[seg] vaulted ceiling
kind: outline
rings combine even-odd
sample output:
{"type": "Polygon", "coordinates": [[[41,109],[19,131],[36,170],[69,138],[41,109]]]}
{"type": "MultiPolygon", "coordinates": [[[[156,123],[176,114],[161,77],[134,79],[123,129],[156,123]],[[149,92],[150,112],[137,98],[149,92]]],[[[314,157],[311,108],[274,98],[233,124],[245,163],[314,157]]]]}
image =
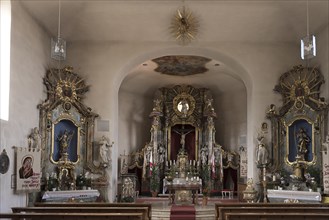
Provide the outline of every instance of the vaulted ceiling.
{"type": "MultiPolygon", "coordinates": [[[[165,0],[95,0],[83,1],[61,0],[61,35],[69,43],[78,41],[91,42],[157,42],[162,43],[175,41],[169,30],[171,19],[179,8],[184,5],[194,13],[200,24],[200,32],[197,38],[197,42],[227,42],[288,43],[298,45],[301,37],[306,35],[306,17],[307,5],[306,1],[254,0],[191,0],[187,1],[165,0]]],[[[191,84],[196,83],[201,86],[213,87],[213,89],[227,91],[233,88],[242,90],[244,86],[240,79],[234,78],[220,61],[213,60],[205,65],[209,69],[205,77],[198,75],[188,76],[191,84]]],[[[159,87],[168,84],[186,83],[186,78],[170,76],[163,77],[160,73],[154,72],[156,64],[150,60],[132,70],[132,74],[126,79],[122,89],[139,91],[145,89],[145,84],[151,80],[159,87]],[[155,73],[150,79],[150,71],[155,73]]],[[[25,0],[20,3],[51,36],[57,36],[58,8],[58,1],[25,0]]],[[[329,2],[325,0],[311,0],[309,4],[309,25],[311,33],[316,33],[328,25],[329,2]]]]}

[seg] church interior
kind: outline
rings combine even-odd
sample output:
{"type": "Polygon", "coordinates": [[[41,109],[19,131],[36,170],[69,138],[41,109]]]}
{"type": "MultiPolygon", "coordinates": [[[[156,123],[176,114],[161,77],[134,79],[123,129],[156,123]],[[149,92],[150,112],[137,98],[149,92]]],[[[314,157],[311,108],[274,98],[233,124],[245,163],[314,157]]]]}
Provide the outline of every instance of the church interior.
{"type": "Polygon", "coordinates": [[[75,1],[1,0],[1,38],[0,201],[0,218],[66,219],[119,219],[329,219],[329,130],[328,126],[329,72],[329,0],[298,0],[294,1],[274,0],[137,0],[75,1]]]}

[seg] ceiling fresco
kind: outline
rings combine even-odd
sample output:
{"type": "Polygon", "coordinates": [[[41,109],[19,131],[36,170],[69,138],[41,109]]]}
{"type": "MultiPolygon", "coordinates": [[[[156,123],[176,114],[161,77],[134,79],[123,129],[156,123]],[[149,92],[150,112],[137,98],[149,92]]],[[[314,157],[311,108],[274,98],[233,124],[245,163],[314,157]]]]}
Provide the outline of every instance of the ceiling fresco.
{"type": "Polygon", "coordinates": [[[158,64],[158,66],[154,71],[164,74],[178,76],[187,76],[191,75],[200,74],[207,72],[208,70],[205,66],[207,63],[211,61],[211,59],[199,56],[194,56],[181,55],[177,56],[164,56],[151,60],[158,64]]]}

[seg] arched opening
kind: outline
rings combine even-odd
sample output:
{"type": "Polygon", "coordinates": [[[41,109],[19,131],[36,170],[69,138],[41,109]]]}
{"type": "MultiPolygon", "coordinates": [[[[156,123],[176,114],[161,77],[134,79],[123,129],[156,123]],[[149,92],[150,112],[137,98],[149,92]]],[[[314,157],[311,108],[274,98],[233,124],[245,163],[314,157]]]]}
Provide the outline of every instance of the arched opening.
{"type": "MultiPolygon", "coordinates": [[[[251,88],[248,76],[245,72],[241,76],[237,70],[242,68],[238,65],[227,65],[226,63],[232,64],[226,56],[220,60],[207,56],[210,61],[205,66],[207,70],[203,73],[187,76],[170,75],[157,72],[155,70],[159,65],[153,61],[162,55],[147,55],[148,59],[137,62],[128,69],[126,65],[126,71],[118,92],[118,122],[119,126],[118,135],[119,148],[118,156],[123,153],[128,154],[144,147],[150,138],[151,119],[149,119],[149,115],[152,110],[154,94],[156,90],[162,87],[171,87],[182,84],[187,85],[191,85],[198,88],[207,88],[213,93],[214,101],[214,107],[218,116],[215,122],[216,135],[215,137],[218,144],[222,145],[225,150],[238,152],[239,146],[247,146],[247,110],[248,88],[251,88]]],[[[237,181],[236,177],[229,180],[237,181]]],[[[237,186],[236,182],[230,185],[237,186]]],[[[187,52],[184,54],[191,54],[191,52],[187,52]]]]}

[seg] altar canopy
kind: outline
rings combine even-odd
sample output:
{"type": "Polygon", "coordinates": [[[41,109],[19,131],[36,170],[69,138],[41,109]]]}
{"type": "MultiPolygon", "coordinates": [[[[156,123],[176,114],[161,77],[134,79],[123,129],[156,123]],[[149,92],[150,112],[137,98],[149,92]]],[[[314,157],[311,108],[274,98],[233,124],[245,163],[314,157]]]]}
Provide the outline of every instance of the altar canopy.
{"type": "Polygon", "coordinates": [[[129,169],[142,168],[142,174],[140,178],[142,193],[151,191],[152,181],[152,169],[157,166],[159,170],[158,180],[159,184],[158,189],[158,193],[162,188],[164,179],[185,178],[192,181],[197,178],[202,179],[202,184],[208,190],[217,189],[221,189],[223,174],[222,157],[223,149],[215,140],[215,131],[214,121],[217,117],[213,104],[213,98],[210,90],[205,88],[196,88],[189,85],[177,85],[170,88],[159,88],[155,94],[153,101],[153,108],[149,116],[153,122],[150,131],[150,141],[145,144],[144,148],[136,152],[131,153],[129,169]],[[180,152],[184,152],[185,156],[180,158],[184,158],[184,162],[180,161],[179,157],[180,152]],[[143,155],[141,160],[139,155],[143,155]]]}

